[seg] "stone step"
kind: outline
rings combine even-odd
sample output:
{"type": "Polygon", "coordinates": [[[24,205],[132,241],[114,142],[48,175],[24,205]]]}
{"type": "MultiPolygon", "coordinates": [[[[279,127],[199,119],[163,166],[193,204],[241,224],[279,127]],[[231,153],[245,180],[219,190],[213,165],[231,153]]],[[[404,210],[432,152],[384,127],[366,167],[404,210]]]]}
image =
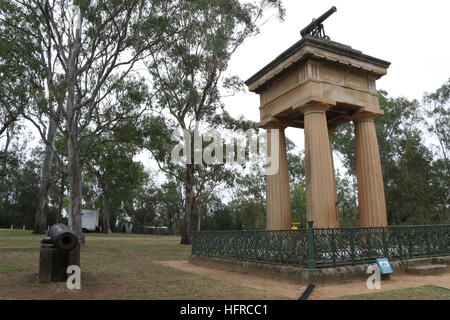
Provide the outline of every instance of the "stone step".
{"type": "Polygon", "coordinates": [[[448,271],[448,266],[443,264],[435,264],[429,265],[431,264],[427,265],[423,265],[411,267],[407,268],[406,271],[408,273],[422,275],[428,275],[439,274],[444,273],[448,271]]]}

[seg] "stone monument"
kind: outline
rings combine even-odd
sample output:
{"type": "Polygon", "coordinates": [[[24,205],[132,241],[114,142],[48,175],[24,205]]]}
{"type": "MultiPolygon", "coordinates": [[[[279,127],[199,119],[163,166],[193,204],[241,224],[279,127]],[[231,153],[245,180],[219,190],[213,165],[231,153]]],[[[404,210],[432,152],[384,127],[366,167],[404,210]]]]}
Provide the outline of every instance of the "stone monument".
{"type": "Polygon", "coordinates": [[[387,226],[387,218],[382,173],[374,120],[384,114],[379,105],[379,99],[376,88],[376,80],[385,75],[390,63],[367,55],[346,45],[332,41],[325,35],[322,23],[329,15],[336,11],[334,7],[302,30],[302,39],[289,48],[245,82],[250,91],[260,95],[260,127],[267,129],[268,155],[272,154],[271,148],[280,147],[279,152],[274,153],[278,156],[279,168],[278,173],[267,176],[267,230],[290,229],[291,215],[289,183],[284,129],[289,126],[304,129],[305,139],[306,184],[307,202],[307,221],[313,221],[316,228],[340,228],[333,159],[330,138],[342,124],[352,121],[355,127],[359,212],[361,227],[378,226],[387,226]],[[271,131],[279,130],[277,146],[270,146],[271,131]]]}

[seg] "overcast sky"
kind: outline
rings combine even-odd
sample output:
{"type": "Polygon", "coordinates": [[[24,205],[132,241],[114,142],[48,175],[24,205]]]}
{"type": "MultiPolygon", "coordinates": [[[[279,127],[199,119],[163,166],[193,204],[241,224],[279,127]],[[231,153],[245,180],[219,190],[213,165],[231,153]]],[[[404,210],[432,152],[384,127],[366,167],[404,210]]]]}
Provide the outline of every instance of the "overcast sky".
{"type": "MultiPolygon", "coordinates": [[[[377,81],[377,88],[385,90],[392,96],[404,96],[411,99],[422,99],[423,93],[435,91],[439,87],[450,77],[450,1],[446,0],[413,1],[393,0],[388,1],[382,0],[373,1],[363,0],[313,0],[309,1],[297,0],[285,0],[286,15],[284,23],[274,19],[262,27],[260,34],[246,41],[237,51],[233,57],[228,71],[246,80],[294,43],[301,39],[300,30],[310,22],[333,6],[337,6],[337,11],[324,22],[326,34],[334,41],[348,45],[369,55],[392,62],[387,75],[377,81]]],[[[259,100],[257,94],[248,92],[225,99],[227,109],[234,117],[244,114],[246,118],[259,122],[259,100]]],[[[297,144],[300,149],[304,148],[303,130],[289,128],[286,135],[297,144]]]]}
{"type": "MultiPolygon", "coordinates": [[[[392,96],[404,96],[410,99],[422,99],[423,93],[435,91],[439,87],[450,77],[450,44],[449,40],[450,26],[450,1],[446,0],[411,1],[395,0],[380,0],[376,1],[360,0],[312,0],[308,1],[298,0],[283,0],[287,15],[282,23],[274,17],[263,26],[259,35],[246,40],[233,56],[228,70],[230,74],[238,75],[241,79],[246,80],[301,38],[300,30],[309,23],[334,5],[338,10],[325,23],[326,34],[333,40],[350,46],[366,54],[392,62],[387,74],[377,82],[377,88],[385,90],[392,96]]],[[[228,111],[235,117],[243,115],[248,119],[259,121],[259,100],[256,94],[248,92],[224,99],[228,111]]],[[[286,134],[297,146],[299,150],[304,148],[304,138],[302,129],[288,128],[286,134]]],[[[145,166],[154,170],[157,168],[146,151],[137,157],[145,166]]],[[[335,168],[341,168],[340,162],[334,153],[335,168]]],[[[162,174],[157,180],[163,179],[162,174]]]]}

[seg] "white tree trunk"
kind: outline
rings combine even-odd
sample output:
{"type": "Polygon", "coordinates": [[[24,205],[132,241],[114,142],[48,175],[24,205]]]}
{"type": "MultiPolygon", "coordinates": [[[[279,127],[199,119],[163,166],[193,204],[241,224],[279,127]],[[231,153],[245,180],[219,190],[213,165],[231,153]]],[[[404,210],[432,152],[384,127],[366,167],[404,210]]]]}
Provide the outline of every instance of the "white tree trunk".
{"type": "Polygon", "coordinates": [[[56,135],[57,129],[57,124],[53,118],[49,117],[50,118],[49,127],[47,135],[47,143],[44,154],[44,158],[41,169],[41,176],[40,187],[35,218],[35,221],[33,233],[38,234],[44,234],[46,231],[47,217],[45,212],[45,208],[47,201],[48,195],[48,191],[50,187],[50,178],[51,172],[50,172],[52,160],[52,151],[56,135]]]}

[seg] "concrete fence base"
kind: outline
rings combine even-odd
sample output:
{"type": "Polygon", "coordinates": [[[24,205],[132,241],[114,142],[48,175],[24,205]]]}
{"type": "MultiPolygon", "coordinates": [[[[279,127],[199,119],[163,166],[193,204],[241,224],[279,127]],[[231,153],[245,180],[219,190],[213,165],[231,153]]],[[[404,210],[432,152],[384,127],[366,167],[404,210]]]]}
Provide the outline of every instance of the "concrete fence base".
{"type": "MultiPolygon", "coordinates": [[[[368,279],[367,269],[370,264],[365,264],[317,269],[310,269],[301,267],[273,264],[213,258],[197,257],[194,256],[189,259],[190,264],[206,266],[213,268],[222,269],[236,268],[241,271],[273,276],[309,283],[313,281],[317,283],[324,282],[349,280],[354,279],[368,279]]],[[[446,271],[450,273],[450,256],[443,256],[439,257],[410,259],[406,260],[390,261],[395,274],[409,273],[409,270],[418,266],[433,265],[447,265],[446,271]]]]}

